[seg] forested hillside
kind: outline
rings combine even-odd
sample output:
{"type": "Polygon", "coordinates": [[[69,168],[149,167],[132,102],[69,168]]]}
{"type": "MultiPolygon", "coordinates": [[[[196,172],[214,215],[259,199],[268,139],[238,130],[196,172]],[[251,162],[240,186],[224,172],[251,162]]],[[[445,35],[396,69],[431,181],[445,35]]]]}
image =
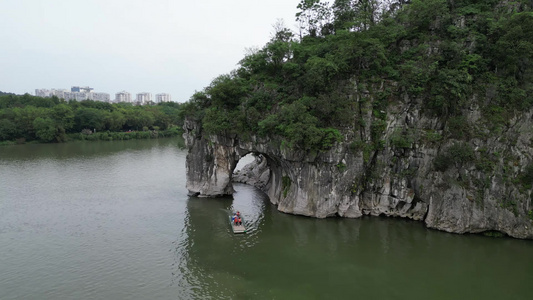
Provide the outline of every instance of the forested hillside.
{"type": "Polygon", "coordinates": [[[497,134],[509,126],[509,121],[516,112],[531,109],[533,102],[533,22],[532,1],[518,0],[415,0],[411,1],[337,0],[331,3],[315,0],[301,0],[296,18],[302,28],[296,33],[279,23],[274,26],[274,33],[269,43],[245,56],[237,69],[229,74],[221,75],[202,91],[195,94],[185,106],[189,118],[200,121],[205,132],[216,134],[238,134],[242,138],[252,135],[281,137],[284,145],[294,149],[318,151],[328,149],[348,130],[355,132],[354,147],[369,147],[377,149],[391,143],[399,147],[406,147],[419,139],[436,140],[451,138],[467,140],[473,136],[488,136],[497,134]],[[383,141],[381,135],[386,122],[388,107],[404,96],[422,101],[423,114],[440,118],[445,130],[437,134],[429,128],[425,134],[415,136],[406,131],[398,132],[392,141],[383,141]],[[370,136],[362,136],[363,123],[360,101],[371,102],[373,120],[370,136]],[[481,120],[474,126],[468,125],[463,112],[474,106],[481,110],[481,120]]]}
{"type": "Polygon", "coordinates": [[[75,101],[67,102],[56,97],[46,98],[32,96],[28,94],[22,95],[0,95],[0,142],[9,142],[16,141],[20,143],[28,141],[51,142],[62,142],[72,139],[98,139],[105,140],[147,138],[180,134],[183,122],[180,116],[180,104],[171,102],[152,106],[134,106],[130,104],[113,104],[89,100],[79,102],[75,101]]]}

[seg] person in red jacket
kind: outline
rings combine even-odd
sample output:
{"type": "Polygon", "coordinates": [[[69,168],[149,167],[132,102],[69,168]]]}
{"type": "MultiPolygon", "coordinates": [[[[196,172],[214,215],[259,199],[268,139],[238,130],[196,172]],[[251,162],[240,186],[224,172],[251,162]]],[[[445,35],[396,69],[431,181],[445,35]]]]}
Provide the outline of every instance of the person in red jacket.
{"type": "Polygon", "coordinates": [[[242,225],[242,220],[240,214],[240,212],[238,211],[233,215],[232,220],[234,223],[234,225],[242,225]]]}
{"type": "Polygon", "coordinates": [[[236,212],[237,220],[238,220],[237,225],[242,225],[242,221],[241,216],[239,211],[236,212]]]}

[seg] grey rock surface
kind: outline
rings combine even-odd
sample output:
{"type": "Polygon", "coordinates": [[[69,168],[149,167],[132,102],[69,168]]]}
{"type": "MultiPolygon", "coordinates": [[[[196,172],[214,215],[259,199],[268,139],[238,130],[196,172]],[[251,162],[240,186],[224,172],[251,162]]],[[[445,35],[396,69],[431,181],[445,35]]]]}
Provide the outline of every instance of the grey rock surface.
{"type": "MultiPolygon", "coordinates": [[[[335,216],[357,218],[363,215],[401,217],[424,222],[427,227],[454,233],[478,233],[488,231],[498,231],[513,237],[527,239],[533,238],[533,226],[531,218],[531,186],[519,184],[521,176],[533,159],[533,113],[527,112],[517,115],[499,135],[484,135],[482,130],[465,143],[474,151],[469,161],[459,163],[452,158],[444,170],[437,170],[435,166],[436,159],[452,155],[451,148],[466,142],[452,138],[431,140],[430,135],[444,136],[445,121],[423,115],[416,101],[405,98],[403,102],[389,108],[381,138],[384,142],[380,149],[364,147],[370,143],[372,124],[376,122],[371,109],[360,101],[361,115],[353,117],[366,121],[358,130],[345,130],[344,140],[325,152],[306,152],[288,149],[281,146],[279,137],[261,138],[254,136],[245,140],[237,136],[203,135],[198,123],[188,120],[184,124],[184,135],[188,149],[187,162],[187,188],[192,196],[219,196],[233,194],[232,180],[255,185],[264,191],[278,210],[287,213],[322,218],[335,216]],[[235,177],[233,173],[239,159],[249,153],[260,154],[261,160],[235,177]],[[409,143],[400,147],[392,142],[399,132],[407,132],[410,136],[406,139],[409,143]],[[359,138],[363,148],[353,144],[359,138]]],[[[478,126],[480,111],[473,106],[467,114],[469,126],[478,126]]]]}

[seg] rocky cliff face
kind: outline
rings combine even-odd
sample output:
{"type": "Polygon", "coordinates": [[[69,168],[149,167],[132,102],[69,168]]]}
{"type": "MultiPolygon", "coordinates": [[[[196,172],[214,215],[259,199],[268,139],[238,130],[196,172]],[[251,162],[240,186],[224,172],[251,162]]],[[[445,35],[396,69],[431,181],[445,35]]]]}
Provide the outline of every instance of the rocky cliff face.
{"type": "Polygon", "coordinates": [[[523,113],[508,121],[507,126],[494,135],[482,129],[479,109],[474,106],[464,113],[462,126],[450,126],[450,120],[429,117],[421,112],[421,105],[415,100],[406,98],[388,107],[379,120],[367,101],[361,97],[356,100],[359,106],[361,125],[345,131],[345,140],[326,152],[301,152],[281,147],[278,138],[260,138],[256,136],[244,140],[236,136],[208,136],[203,134],[199,124],[189,120],[184,125],[187,148],[187,187],[191,195],[206,196],[230,195],[233,191],[231,183],[234,169],[239,159],[249,153],[261,154],[270,171],[267,181],[260,186],[281,212],[320,218],[337,216],[355,218],[365,215],[403,217],[425,222],[427,227],[457,233],[476,233],[488,231],[498,231],[517,238],[532,239],[533,235],[531,196],[531,183],[524,182],[524,175],[532,162],[533,116],[531,112],[523,113]],[[462,133],[469,134],[468,138],[453,138],[462,133]],[[450,136],[443,138],[445,130],[452,131],[450,136]],[[462,132],[464,126],[469,128],[468,132],[462,132]]]}

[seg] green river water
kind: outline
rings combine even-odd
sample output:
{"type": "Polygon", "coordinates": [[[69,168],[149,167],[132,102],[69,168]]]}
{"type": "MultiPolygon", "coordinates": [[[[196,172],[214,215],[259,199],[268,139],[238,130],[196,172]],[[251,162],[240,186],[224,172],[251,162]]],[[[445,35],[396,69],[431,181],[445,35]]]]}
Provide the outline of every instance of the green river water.
{"type": "Polygon", "coordinates": [[[360,219],[314,219],[280,213],[259,190],[242,184],[236,185],[236,194],[231,198],[189,198],[185,186],[185,152],[181,139],[163,139],[116,142],[97,142],[39,145],[0,146],[0,299],[398,299],[533,299],[533,242],[508,238],[491,238],[475,235],[457,235],[426,229],[422,223],[396,218],[365,217],[360,219]],[[228,222],[228,212],[235,209],[243,212],[249,232],[244,235],[233,235],[228,222]]]}

